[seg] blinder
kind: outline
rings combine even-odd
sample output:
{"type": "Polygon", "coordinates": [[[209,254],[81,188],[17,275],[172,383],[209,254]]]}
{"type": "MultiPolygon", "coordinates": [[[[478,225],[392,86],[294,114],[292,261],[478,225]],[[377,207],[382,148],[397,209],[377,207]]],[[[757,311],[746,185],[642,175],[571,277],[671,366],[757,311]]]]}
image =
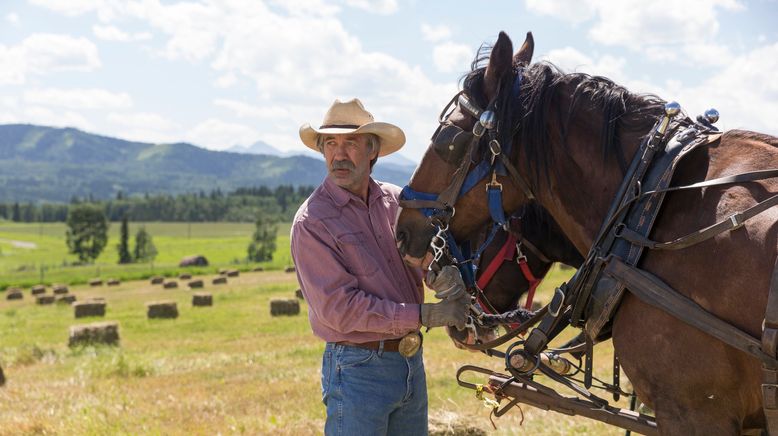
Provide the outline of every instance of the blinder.
{"type": "Polygon", "coordinates": [[[472,132],[468,132],[452,124],[442,124],[434,138],[433,136],[432,146],[436,153],[446,162],[453,165],[457,165],[461,162],[469,148],[468,146],[475,137],[472,132]]]}

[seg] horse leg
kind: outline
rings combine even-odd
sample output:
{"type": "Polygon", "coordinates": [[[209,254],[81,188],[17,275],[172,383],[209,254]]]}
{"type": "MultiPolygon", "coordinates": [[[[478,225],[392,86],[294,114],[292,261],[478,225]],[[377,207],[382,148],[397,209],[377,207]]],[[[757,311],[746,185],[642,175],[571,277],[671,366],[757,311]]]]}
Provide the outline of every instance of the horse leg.
{"type": "Polygon", "coordinates": [[[614,321],[613,343],[623,369],[633,384],[639,398],[655,411],[660,435],[739,435],[744,421],[761,413],[760,370],[755,360],[663,312],[645,304],[627,292],[614,321]]]}

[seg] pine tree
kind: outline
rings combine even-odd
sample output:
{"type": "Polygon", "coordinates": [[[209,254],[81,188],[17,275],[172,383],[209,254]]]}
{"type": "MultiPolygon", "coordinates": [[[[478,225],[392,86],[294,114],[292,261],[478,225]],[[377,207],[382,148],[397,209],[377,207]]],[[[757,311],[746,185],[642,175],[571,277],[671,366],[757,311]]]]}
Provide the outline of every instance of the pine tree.
{"type": "Polygon", "coordinates": [[[129,246],[129,235],[128,220],[127,215],[123,215],[120,232],[120,242],[117,247],[119,254],[119,259],[118,263],[123,264],[132,263],[133,259],[130,253],[129,246]]]}
{"type": "Polygon", "coordinates": [[[272,260],[272,255],[276,248],[276,243],[277,227],[264,213],[260,211],[257,216],[256,225],[256,229],[253,235],[252,241],[248,248],[248,258],[250,261],[259,262],[272,260]]]}
{"type": "Polygon", "coordinates": [[[153,261],[157,254],[157,249],[153,243],[151,235],[144,229],[146,228],[142,226],[135,235],[134,260],[139,262],[148,261],[153,261]]]}

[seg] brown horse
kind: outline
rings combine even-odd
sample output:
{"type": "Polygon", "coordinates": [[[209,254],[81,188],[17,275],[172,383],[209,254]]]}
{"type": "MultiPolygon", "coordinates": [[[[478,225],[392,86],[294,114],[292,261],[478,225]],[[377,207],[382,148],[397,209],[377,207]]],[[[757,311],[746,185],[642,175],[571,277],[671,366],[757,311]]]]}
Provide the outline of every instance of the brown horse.
{"type": "MultiPolygon", "coordinates": [[[[636,95],[606,79],[582,74],[564,74],[548,63],[530,64],[534,45],[530,34],[515,56],[510,39],[502,32],[492,49],[485,67],[475,68],[464,81],[463,92],[482,107],[507,92],[519,66],[523,67],[518,121],[510,126],[508,140],[514,141],[510,157],[529,189],[520,189],[510,176],[497,177],[505,188],[503,207],[512,212],[528,201],[527,190],[546,209],[581,254],[589,252],[624,175],[624,163],[632,158],[662,112],[664,102],[654,96],[636,95]]],[[[661,434],[738,434],[747,429],[765,428],[761,389],[762,378],[759,361],[625,292],[612,326],[613,345],[639,397],[654,409],[661,434]]],[[[771,274],[777,256],[778,212],[773,208],[746,222],[744,226],[678,251],[646,251],[639,265],[709,312],[757,339],[761,336],[771,274]]],[[[669,193],[650,236],[656,240],[670,240],[711,225],[778,192],[778,182],[773,179],[669,193]]],[[[778,167],[778,138],[745,131],[728,131],[713,145],[696,149],[679,164],[671,182],[682,185],[746,171],[778,167]]],[[[410,263],[420,264],[434,231],[418,210],[403,209],[397,228],[398,245],[410,263]]],[[[485,180],[455,201],[456,213],[449,223],[453,236],[468,235],[488,221],[485,180]]],[[[452,180],[459,164],[443,158],[438,150],[427,150],[409,185],[413,189],[440,194],[452,180]]],[[[458,104],[448,116],[446,121],[469,132],[477,120],[458,104]]]]}
{"type": "MultiPolygon", "coordinates": [[[[480,304],[487,307],[490,313],[500,314],[517,309],[519,301],[530,289],[544,279],[554,262],[558,262],[577,268],[583,263],[583,257],[564,235],[554,220],[541,207],[531,202],[509,220],[509,230],[499,228],[478,259],[478,270],[476,279],[483,294],[480,304]],[[509,258],[497,258],[506,243],[516,244],[511,248],[509,258]],[[496,269],[489,278],[484,277],[484,273],[491,268],[493,262],[497,262],[496,269]],[[527,263],[522,267],[521,262],[527,263]]],[[[463,343],[473,345],[476,339],[470,330],[460,331],[447,327],[448,334],[457,345],[463,343]]],[[[471,240],[471,246],[479,246],[489,232],[488,228],[471,240]]],[[[478,334],[480,338],[491,338],[488,331],[479,329],[478,334]]]]}

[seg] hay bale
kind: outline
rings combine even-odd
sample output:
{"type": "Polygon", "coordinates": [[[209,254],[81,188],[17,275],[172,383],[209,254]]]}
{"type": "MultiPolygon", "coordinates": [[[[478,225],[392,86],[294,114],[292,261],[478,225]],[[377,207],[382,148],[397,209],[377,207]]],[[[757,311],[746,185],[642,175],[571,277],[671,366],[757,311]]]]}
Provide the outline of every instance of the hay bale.
{"type": "Polygon", "coordinates": [[[216,277],[212,279],[212,284],[216,285],[221,284],[226,284],[227,282],[227,278],[224,276],[219,276],[221,277],[216,277]]]}
{"type": "Polygon", "coordinates": [[[45,294],[46,290],[45,285],[36,285],[31,288],[31,293],[32,295],[36,295],[45,294]]]}
{"type": "Polygon", "coordinates": [[[6,291],[6,300],[18,300],[23,299],[23,292],[17,288],[11,288],[17,290],[10,290],[6,291]]]}
{"type": "Polygon", "coordinates": [[[59,304],[71,304],[75,302],[76,300],[76,296],[71,294],[61,294],[56,296],[56,303],[59,304]]]}
{"type": "Polygon", "coordinates": [[[178,282],[174,280],[168,280],[170,281],[166,281],[163,285],[163,288],[167,289],[171,289],[179,287],[178,286],[178,282]]]}
{"type": "Polygon", "coordinates": [[[197,266],[208,266],[207,258],[201,255],[194,255],[185,257],[180,261],[179,265],[180,267],[197,266]]]}
{"type": "Polygon", "coordinates": [[[105,315],[106,304],[104,300],[91,299],[86,301],[81,302],[77,302],[73,304],[75,318],[78,318],[94,316],[99,316],[101,317],[105,315]]]}
{"type": "Polygon", "coordinates": [[[58,284],[53,286],[53,293],[56,294],[66,294],[70,291],[69,290],[68,286],[60,284],[58,284]]]}
{"type": "Polygon", "coordinates": [[[298,299],[274,299],[270,301],[270,308],[271,316],[288,315],[298,315],[300,312],[300,307],[298,299]]]}
{"type": "Polygon", "coordinates": [[[293,266],[288,266],[290,267],[286,267],[284,271],[286,273],[292,273],[296,271],[295,267],[293,266]]]}
{"type": "Polygon", "coordinates": [[[252,269],[253,272],[263,272],[264,270],[264,268],[260,266],[257,266],[252,269]]]}
{"type": "Polygon", "coordinates": [[[227,271],[226,275],[229,277],[238,277],[240,273],[240,271],[235,269],[233,270],[232,270],[227,271]]]}
{"type": "Polygon", "coordinates": [[[118,345],[119,339],[119,326],[117,322],[99,322],[95,323],[71,326],[70,330],[68,346],[71,347],[82,345],[104,344],[111,345],[118,345]]]}
{"type": "Polygon", "coordinates": [[[194,306],[212,306],[213,302],[212,295],[209,293],[193,293],[192,304],[194,306]]]}
{"type": "Polygon", "coordinates": [[[177,306],[176,302],[170,301],[162,301],[160,302],[153,302],[147,303],[147,318],[151,319],[156,318],[178,318],[178,313],[177,306]]]}
{"type": "Polygon", "coordinates": [[[164,277],[160,276],[155,276],[150,279],[150,282],[152,285],[161,284],[164,282],[164,277]]]}
{"type": "Polygon", "coordinates": [[[5,291],[10,292],[23,292],[23,289],[19,287],[10,287],[5,289],[7,290],[5,291]]]}
{"type": "Polygon", "coordinates": [[[102,279],[98,278],[93,278],[88,281],[88,284],[93,287],[100,286],[102,286],[103,282],[102,279]]]}
{"type": "Polygon", "coordinates": [[[0,367],[0,386],[4,386],[6,381],[6,380],[2,367],[0,367]]]}
{"type": "Polygon", "coordinates": [[[54,295],[37,295],[36,298],[36,304],[41,305],[49,305],[54,303],[55,299],[54,295]]]}
{"type": "Polygon", "coordinates": [[[218,271],[218,274],[224,276],[226,276],[228,272],[228,269],[224,268],[220,268],[218,271]]]}
{"type": "Polygon", "coordinates": [[[301,289],[298,288],[295,292],[296,299],[297,298],[301,300],[304,300],[304,296],[301,289]]]}
{"type": "Polygon", "coordinates": [[[190,280],[192,277],[192,275],[188,273],[182,273],[177,277],[181,280],[190,280]]]}
{"type": "Polygon", "coordinates": [[[203,288],[204,286],[204,281],[199,279],[200,280],[193,280],[188,283],[189,288],[192,289],[199,288],[203,288]]]}
{"type": "Polygon", "coordinates": [[[118,286],[120,283],[121,282],[117,279],[108,279],[106,283],[108,287],[109,286],[118,286]]]}

